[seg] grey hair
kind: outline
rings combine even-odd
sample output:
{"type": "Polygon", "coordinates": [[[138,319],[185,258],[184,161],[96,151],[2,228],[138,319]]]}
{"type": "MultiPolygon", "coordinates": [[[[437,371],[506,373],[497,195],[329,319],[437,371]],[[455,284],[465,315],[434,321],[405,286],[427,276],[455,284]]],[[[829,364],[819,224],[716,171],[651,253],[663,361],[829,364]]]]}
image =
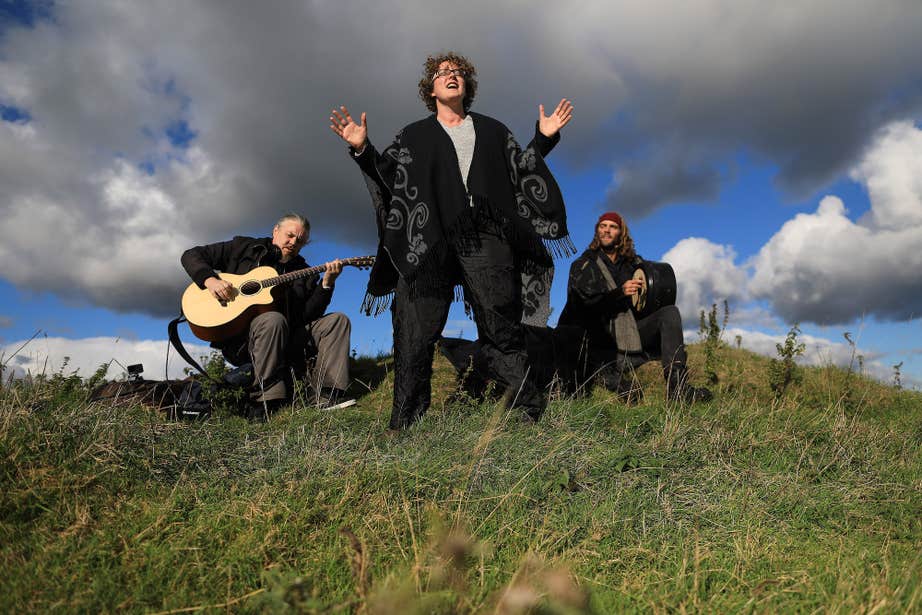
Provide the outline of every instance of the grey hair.
{"type": "Polygon", "coordinates": [[[299,223],[303,228],[306,236],[310,236],[310,224],[307,218],[301,214],[293,213],[285,213],[277,222],[275,226],[277,227],[288,221],[294,221],[299,223]]]}

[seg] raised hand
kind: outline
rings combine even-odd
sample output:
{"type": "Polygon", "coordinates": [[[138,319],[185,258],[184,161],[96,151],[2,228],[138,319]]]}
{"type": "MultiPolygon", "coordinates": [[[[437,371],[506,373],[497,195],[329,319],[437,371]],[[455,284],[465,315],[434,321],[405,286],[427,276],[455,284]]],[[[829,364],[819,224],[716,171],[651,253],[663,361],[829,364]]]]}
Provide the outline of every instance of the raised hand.
{"type": "Polygon", "coordinates": [[[366,112],[361,113],[360,124],[357,125],[345,106],[341,106],[339,111],[335,109],[331,111],[330,122],[330,126],[331,130],[355,149],[361,151],[364,147],[365,142],[367,138],[367,133],[366,112]]]}
{"type": "Polygon", "coordinates": [[[572,119],[573,107],[570,101],[564,98],[560,102],[552,114],[545,117],[543,105],[539,105],[539,129],[542,134],[547,137],[551,137],[567,124],[572,119]]]}

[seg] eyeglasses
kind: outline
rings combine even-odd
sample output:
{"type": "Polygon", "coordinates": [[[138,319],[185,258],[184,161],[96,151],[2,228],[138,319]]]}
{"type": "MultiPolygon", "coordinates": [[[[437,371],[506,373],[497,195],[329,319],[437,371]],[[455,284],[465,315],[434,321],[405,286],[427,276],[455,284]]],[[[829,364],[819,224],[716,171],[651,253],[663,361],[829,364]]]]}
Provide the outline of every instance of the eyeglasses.
{"type": "Polygon", "coordinates": [[[457,68],[451,69],[445,68],[441,68],[436,71],[432,77],[433,81],[437,78],[444,78],[449,76],[453,76],[462,78],[466,78],[466,72],[462,69],[457,68]]]}

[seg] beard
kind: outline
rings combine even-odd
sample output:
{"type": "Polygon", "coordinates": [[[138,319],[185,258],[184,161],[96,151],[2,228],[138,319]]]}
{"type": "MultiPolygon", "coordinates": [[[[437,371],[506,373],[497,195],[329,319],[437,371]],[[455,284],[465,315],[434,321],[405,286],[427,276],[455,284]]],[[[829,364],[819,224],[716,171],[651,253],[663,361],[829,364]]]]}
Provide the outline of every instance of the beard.
{"type": "Polygon", "coordinates": [[[601,249],[608,254],[612,254],[617,252],[621,244],[620,240],[616,240],[606,245],[601,239],[597,237],[597,240],[601,249]]]}

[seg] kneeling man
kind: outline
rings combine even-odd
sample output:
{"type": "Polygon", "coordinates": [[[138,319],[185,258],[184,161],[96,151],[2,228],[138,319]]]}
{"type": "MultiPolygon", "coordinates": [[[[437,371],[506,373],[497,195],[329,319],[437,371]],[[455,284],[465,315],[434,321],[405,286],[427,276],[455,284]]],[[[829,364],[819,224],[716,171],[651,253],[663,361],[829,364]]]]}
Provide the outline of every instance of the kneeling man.
{"type": "MultiPolygon", "coordinates": [[[[331,300],[336,279],[342,271],[342,263],[336,260],[326,264],[322,282],[316,277],[301,278],[278,287],[275,293],[275,311],[265,312],[255,317],[245,332],[233,338],[212,344],[232,365],[253,364],[255,381],[251,399],[254,403],[254,416],[271,411],[291,399],[289,366],[299,372],[303,370],[306,357],[316,354],[311,381],[319,395],[319,407],[344,407],[354,402],[343,397],[349,382],[348,354],[350,347],[351,324],[343,313],[323,314],[331,300]]],[[[309,267],[299,250],[309,242],[310,224],[306,218],[298,214],[287,214],[277,221],[269,238],[236,237],[229,241],[194,247],[186,251],[181,258],[182,265],[195,283],[209,290],[217,302],[233,299],[235,288],[217,273],[244,274],[259,266],[272,266],[280,275],[309,267]]]]}
{"type": "Polygon", "coordinates": [[[689,385],[681,317],[676,305],[666,306],[643,318],[635,319],[631,309],[632,297],[639,292],[643,282],[633,279],[634,271],[643,260],[636,254],[626,223],[618,213],[608,212],[598,218],[593,239],[588,248],[571,266],[568,287],[568,300],[559,320],[560,325],[579,325],[587,330],[591,363],[600,372],[607,387],[625,394],[630,384],[623,379],[624,367],[634,364],[637,357],[643,362],[658,356],[662,363],[668,399],[688,403],[710,400],[712,396],[708,389],[689,385]]]}

